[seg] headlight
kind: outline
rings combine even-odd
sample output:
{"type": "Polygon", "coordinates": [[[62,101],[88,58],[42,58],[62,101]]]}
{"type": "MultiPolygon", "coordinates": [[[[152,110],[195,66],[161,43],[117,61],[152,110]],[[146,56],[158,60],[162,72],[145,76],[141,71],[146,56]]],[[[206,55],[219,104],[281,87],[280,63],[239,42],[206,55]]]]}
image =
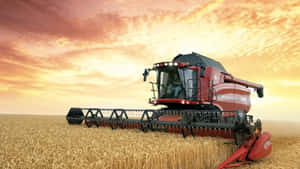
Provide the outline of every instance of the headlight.
{"type": "Polygon", "coordinates": [[[173,66],[173,63],[171,62],[170,61],[169,66],[173,66]]]}
{"type": "Polygon", "coordinates": [[[178,66],[178,63],[176,62],[175,61],[174,66],[178,66]]]}
{"type": "Polygon", "coordinates": [[[164,66],[168,66],[168,63],[164,63],[164,66]]]}

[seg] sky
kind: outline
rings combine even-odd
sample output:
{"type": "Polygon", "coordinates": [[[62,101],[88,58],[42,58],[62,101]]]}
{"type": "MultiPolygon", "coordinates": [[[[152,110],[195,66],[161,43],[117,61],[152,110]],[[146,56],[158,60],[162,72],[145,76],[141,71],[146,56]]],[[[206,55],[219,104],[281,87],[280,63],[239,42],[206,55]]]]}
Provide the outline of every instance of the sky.
{"type": "Polygon", "coordinates": [[[179,53],[183,54],[196,52],[220,61],[230,73],[236,77],[263,84],[265,88],[265,98],[258,98],[254,92],[251,97],[252,105],[251,114],[262,119],[275,120],[300,121],[300,111],[298,107],[300,100],[300,0],[280,0],[159,0],[63,0],[0,0],[0,104],[1,108],[0,113],[17,114],[30,114],[65,115],[70,107],[106,107],[149,108],[148,99],[152,96],[150,83],[143,83],[142,77],[143,69],[151,67],[154,62],[169,61],[179,53]]]}

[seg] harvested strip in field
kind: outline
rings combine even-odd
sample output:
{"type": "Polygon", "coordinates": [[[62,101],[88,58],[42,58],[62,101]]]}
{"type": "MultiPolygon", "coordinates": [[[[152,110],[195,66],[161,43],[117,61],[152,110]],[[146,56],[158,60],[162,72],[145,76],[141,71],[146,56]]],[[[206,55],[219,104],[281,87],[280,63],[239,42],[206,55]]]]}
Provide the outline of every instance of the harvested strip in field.
{"type": "Polygon", "coordinates": [[[219,164],[232,154],[236,146],[223,144],[229,141],[221,138],[201,137],[189,137],[184,139],[182,135],[159,132],[152,132],[144,133],[139,130],[120,129],[112,130],[109,128],[87,128],[83,126],[69,126],[63,117],[39,116],[16,116],[0,115],[0,151],[0,165],[4,168],[78,168],[121,169],[208,169],[214,169],[219,164]]]}

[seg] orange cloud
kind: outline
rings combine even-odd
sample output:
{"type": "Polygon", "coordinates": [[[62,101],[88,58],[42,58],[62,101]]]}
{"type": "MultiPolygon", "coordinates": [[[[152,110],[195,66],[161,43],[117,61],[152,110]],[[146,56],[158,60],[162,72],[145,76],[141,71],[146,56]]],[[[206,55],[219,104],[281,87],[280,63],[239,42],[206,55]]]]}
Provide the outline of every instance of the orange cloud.
{"type": "Polygon", "coordinates": [[[118,14],[114,14],[104,13],[98,12],[95,16],[91,18],[79,19],[75,19],[71,17],[67,17],[64,9],[65,3],[69,4],[73,1],[65,1],[64,3],[56,0],[52,1],[43,1],[43,2],[32,0],[25,1],[23,0],[12,0],[10,1],[6,1],[0,5],[0,27],[1,27],[9,32],[18,32],[22,34],[26,34],[30,35],[34,37],[44,35],[59,37],[64,36],[72,39],[87,40],[99,40],[103,41],[106,40],[110,40],[114,34],[122,32],[122,28],[123,29],[127,28],[122,19],[118,14]]]}

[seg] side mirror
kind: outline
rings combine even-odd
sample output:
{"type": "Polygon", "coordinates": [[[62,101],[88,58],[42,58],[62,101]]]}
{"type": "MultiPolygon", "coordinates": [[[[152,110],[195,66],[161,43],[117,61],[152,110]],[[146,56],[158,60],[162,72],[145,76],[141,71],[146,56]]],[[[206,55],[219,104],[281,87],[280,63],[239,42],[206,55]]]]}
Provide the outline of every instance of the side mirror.
{"type": "Polygon", "coordinates": [[[258,97],[261,98],[264,96],[264,92],[263,89],[265,88],[262,87],[260,88],[258,88],[257,91],[258,97]]]}
{"type": "Polygon", "coordinates": [[[144,80],[145,82],[147,80],[147,76],[148,76],[150,71],[152,70],[150,69],[145,69],[145,70],[143,74],[144,80]]]}

